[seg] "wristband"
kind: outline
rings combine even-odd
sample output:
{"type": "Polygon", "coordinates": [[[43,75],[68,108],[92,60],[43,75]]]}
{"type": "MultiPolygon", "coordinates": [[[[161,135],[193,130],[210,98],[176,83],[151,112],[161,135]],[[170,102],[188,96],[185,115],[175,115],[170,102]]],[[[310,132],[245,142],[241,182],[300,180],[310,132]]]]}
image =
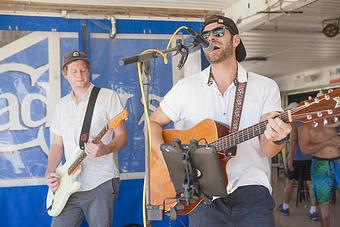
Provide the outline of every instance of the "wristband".
{"type": "Polygon", "coordinates": [[[279,145],[283,145],[281,144],[285,143],[289,141],[289,137],[290,135],[289,133],[286,137],[280,140],[272,141],[274,144],[279,145]]]}

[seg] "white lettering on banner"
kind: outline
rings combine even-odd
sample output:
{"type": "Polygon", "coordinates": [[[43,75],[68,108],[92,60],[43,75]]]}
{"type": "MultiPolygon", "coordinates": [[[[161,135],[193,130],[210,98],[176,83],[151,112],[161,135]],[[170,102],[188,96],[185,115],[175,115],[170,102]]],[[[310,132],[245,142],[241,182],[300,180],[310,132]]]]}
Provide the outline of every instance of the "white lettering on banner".
{"type": "Polygon", "coordinates": [[[4,99],[7,100],[8,105],[1,109],[0,110],[0,116],[5,113],[8,112],[8,122],[2,125],[0,123],[0,131],[13,130],[23,130],[27,129],[27,128],[21,125],[20,122],[19,103],[16,96],[10,93],[2,93],[4,94],[0,94],[0,99],[4,99]]]}
{"type": "Polygon", "coordinates": [[[45,115],[45,117],[39,120],[35,121],[32,120],[31,116],[30,112],[31,114],[30,108],[31,110],[31,104],[33,100],[39,100],[44,103],[47,104],[47,102],[46,97],[43,96],[39,94],[30,94],[26,96],[25,97],[22,102],[22,119],[25,125],[29,127],[34,128],[38,127],[46,123],[47,115],[45,115]]]}
{"type": "Polygon", "coordinates": [[[39,120],[33,121],[31,117],[31,105],[33,100],[38,100],[42,102],[46,103],[46,97],[39,94],[29,94],[25,96],[22,102],[22,106],[23,107],[19,108],[19,102],[16,96],[10,93],[5,93],[0,95],[0,99],[2,98],[7,100],[8,105],[0,110],[0,115],[8,112],[8,122],[2,125],[0,123],[0,131],[5,131],[9,130],[12,131],[27,130],[41,126],[39,130],[36,138],[31,141],[22,143],[14,144],[9,144],[8,141],[3,141],[0,145],[0,152],[13,152],[30,148],[38,146],[47,156],[48,152],[48,148],[45,137],[43,131],[43,126],[46,122],[46,116],[39,120]],[[22,113],[21,118],[26,127],[22,126],[20,123],[20,112],[22,113]]]}

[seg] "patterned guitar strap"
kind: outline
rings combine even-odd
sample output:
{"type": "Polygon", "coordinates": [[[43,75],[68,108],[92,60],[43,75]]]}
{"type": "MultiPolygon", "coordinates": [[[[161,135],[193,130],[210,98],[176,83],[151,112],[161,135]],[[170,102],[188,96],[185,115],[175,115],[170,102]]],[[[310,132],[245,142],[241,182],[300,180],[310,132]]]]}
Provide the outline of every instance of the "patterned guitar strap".
{"type": "MultiPolygon", "coordinates": [[[[242,112],[243,103],[245,95],[246,90],[247,82],[239,82],[237,76],[235,77],[234,83],[236,86],[236,91],[235,95],[233,113],[231,126],[230,133],[232,133],[238,131],[241,116],[242,112]]],[[[225,157],[227,160],[236,155],[236,146],[234,147],[229,149],[225,151],[225,157]]],[[[247,73],[247,79],[248,77],[248,71],[247,73]]]]}

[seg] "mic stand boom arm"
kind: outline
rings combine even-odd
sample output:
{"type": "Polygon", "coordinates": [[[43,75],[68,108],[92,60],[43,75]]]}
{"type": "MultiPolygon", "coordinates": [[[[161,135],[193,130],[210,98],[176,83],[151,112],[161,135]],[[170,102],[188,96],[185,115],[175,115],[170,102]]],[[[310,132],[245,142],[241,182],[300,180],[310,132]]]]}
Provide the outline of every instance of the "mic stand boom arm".
{"type": "MultiPolygon", "coordinates": [[[[161,55],[155,52],[149,52],[151,53],[146,53],[133,56],[125,58],[120,59],[119,62],[121,66],[134,63],[141,62],[146,62],[161,56],[161,55]]],[[[183,56],[182,57],[177,67],[180,69],[183,67],[187,59],[189,51],[187,50],[196,46],[193,42],[187,46],[183,45],[181,42],[177,42],[177,44],[174,48],[170,48],[163,50],[160,51],[164,53],[168,53],[176,51],[176,52],[181,54],[183,56]]]]}

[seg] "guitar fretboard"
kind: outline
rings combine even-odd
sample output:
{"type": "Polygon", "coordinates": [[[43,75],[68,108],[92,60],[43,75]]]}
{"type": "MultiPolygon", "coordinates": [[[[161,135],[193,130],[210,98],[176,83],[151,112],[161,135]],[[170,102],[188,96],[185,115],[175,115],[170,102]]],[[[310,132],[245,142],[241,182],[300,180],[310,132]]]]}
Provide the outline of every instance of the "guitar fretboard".
{"type": "MultiPolygon", "coordinates": [[[[210,144],[214,145],[218,151],[223,151],[228,150],[228,149],[248,140],[260,135],[263,134],[266,128],[268,122],[267,120],[257,124],[241,130],[236,132],[233,132],[223,137],[222,137],[215,141],[210,144]]],[[[285,122],[288,122],[288,114],[289,113],[285,112],[277,116],[278,117],[285,122]]]]}
{"type": "MultiPolygon", "coordinates": [[[[79,167],[80,163],[84,160],[87,155],[85,151],[83,150],[79,157],[74,161],[68,169],[68,174],[70,175],[79,167]]],[[[109,130],[108,123],[99,133],[93,140],[93,143],[98,144],[101,139],[106,133],[109,130]]]]}

